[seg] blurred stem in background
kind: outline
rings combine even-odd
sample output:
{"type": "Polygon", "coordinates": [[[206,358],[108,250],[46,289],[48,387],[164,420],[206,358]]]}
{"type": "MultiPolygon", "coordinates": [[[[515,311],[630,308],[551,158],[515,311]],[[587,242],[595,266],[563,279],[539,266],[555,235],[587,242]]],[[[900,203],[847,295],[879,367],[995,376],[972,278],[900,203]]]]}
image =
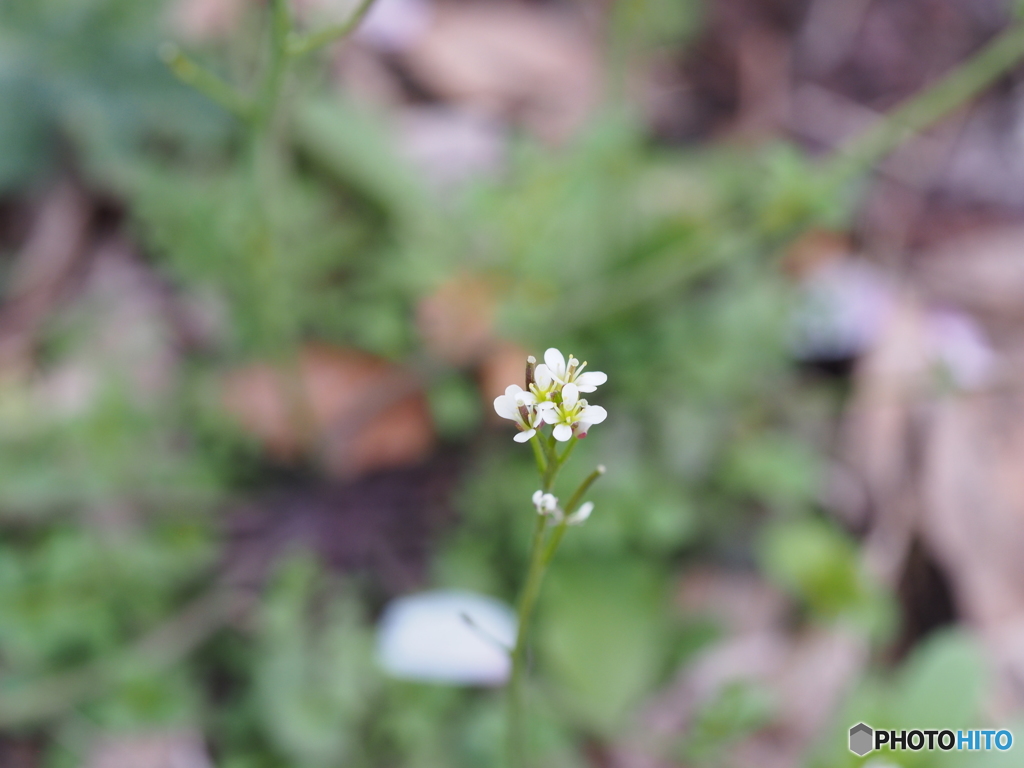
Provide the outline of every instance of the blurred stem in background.
{"type": "MultiPolygon", "coordinates": [[[[994,38],[971,58],[948,73],[920,93],[908,99],[842,146],[815,171],[818,193],[813,200],[799,201],[787,200],[783,189],[760,218],[759,227],[769,244],[783,245],[814,222],[817,212],[814,206],[824,200],[833,199],[840,189],[867,171],[904,143],[958,109],[1014,66],[1024,55],[1024,23],[1018,22],[994,38]]],[[[648,260],[646,264],[614,281],[594,281],[558,303],[559,322],[564,327],[581,328],[600,318],[644,304],[694,281],[720,267],[751,244],[742,238],[712,239],[714,235],[730,227],[707,227],[684,254],[675,245],[648,260]]],[[[729,212],[719,212],[725,218],[729,212]]]]}
{"type": "Polygon", "coordinates": [[[311,432],[313,418],[303,394],[298,354],[301,329],[298,325],[299,313],[291,306],[292,298],[285,278],[280,230],[274,197],[283,185],[285,157],[283,135],[287,127],[284,103],[291,62],[352,34],[375,0],[363,0],[345,22],[305,35],[297,33],[288,0],[271,0],[269,11],[269,41],[266,65],[253,97],[248,96],[187,56],[173,43],[164,44],[160,52],[166,64],[181,81],[208,96],[242,121],[245,130],[243,143],[250,180],[246,194],[251,195],[250,203],[255,212],[256,227],[247,255],[249,276],[260,294],[260,336],[272,359],[279,367],[291,422],[297,434],[306,439],[311,432]]]}

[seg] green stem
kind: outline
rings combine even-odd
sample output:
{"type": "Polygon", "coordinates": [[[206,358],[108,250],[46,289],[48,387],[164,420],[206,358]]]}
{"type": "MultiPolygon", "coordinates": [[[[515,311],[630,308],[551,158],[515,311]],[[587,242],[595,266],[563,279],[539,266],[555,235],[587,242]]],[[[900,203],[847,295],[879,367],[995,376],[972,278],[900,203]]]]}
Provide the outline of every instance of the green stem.
{"type": "Polygon", "coordinates": [[[579,442],[578,438],[573,437],[568,441],[568,445],[562,454],[559,459],[559,464],[564,465],[579,442]]]}
{"type": "Polygon", "coordinates": [[[994,38],[982,50],[920,94],[910,98],[840,150],[830,164],[828,171],[837,182],[880,160],[913,135],[920,132],[947,115],[988,86],[1024,55],[1024,22],[1013,26],[994,38]]]}
{"type": "Polygon", "coordinates": [[[584,479],[570,498],[569,502],[565,505],[564,510],[566,516],[570,515],[576,508],[582,500],[583,496],[589,489],[593,483],[605,473],[606,469],[604,465],[600,465],[584,479]]]}
{"type": "Polygon", "coordinates": [[[540,434],[538,431],[529,441],[532,447],[537,465],[539,474],[542,478],[545,477],[547,470],[547,463],[540,440],[540,434]]]}
{"type": "Polygon", "coordinates": [[[355,30],[373,4],[374,0],[362,0],[350,18],[344,22],[304,36],[292,34],[288,40],[287,53],[291,56],[301,56],[312,52],[332,42],[345,38],[355,30]]]}
{"type": "Polygon", "coordinates": [[[160,46],[160,57],[175,76],[182,82],[200,92],[226,109],[240,119],[247,122],[253,118],[253,106],[251,102],[235,90],[231,85],[184,54],[175,44],[168,42],[160,46]]]}
{"type": "MultiPolygon", "coordinates": [[[[605,467],[599,466],[577,488],[564,509],[564,516],[545,546],[545,532],[548,518],[539,514],[531,545],[527,577],[519,600],[517,613],[518,623],[516,641],[511,655],[512,667],[509,680],[508,741],[509,766],[519,768],[527,765],[528,736],[525,715],[524,687],[526,646],[531,622],[546,571],[564,535],[569,515],[574,511],[593,482],[605,472],[605,467]]],[[[550,491],[558,471],[572,453],[575,438],[559,458],[550,441],[548,447],[551,459],[542,475],[544,492],[550,491]]],[[[535,446],[536,455],[540,458],[539,436],[535,446]]]]}
{"type": "Polygon", "coordinates": [[[552,433],[542,443],[547,457],[546,472],[542,473],[542,491],[549,492],[552,488],[562,465],[557,453],[556,446],[556,441],[552,433]]]}
{"type": "Polygon", "coordinates": [[[538,514],[532,541],[527,578],[518,603],[517,618],[518,626],[515,644],[511,654],[512,667],[509,685],[509,707],[508,737],[509,766],[526,766],[527,734],[523,685],[524,679],[525,649],[528,628],[539,593],[545,568],[543,543],[547,517],[538,514]]]}

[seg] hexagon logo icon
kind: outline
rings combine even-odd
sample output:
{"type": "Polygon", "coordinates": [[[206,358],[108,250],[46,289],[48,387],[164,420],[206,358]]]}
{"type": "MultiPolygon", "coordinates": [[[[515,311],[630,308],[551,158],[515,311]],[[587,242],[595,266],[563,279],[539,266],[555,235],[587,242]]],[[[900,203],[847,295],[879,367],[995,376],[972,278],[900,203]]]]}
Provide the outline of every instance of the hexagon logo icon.
{"type": "Polygon", "coordinates": [[[873,729],[862,722],[850,728],[849,733],[849,747],[850,751],[857,755],[862,757],[873,750],[873,729]]]}

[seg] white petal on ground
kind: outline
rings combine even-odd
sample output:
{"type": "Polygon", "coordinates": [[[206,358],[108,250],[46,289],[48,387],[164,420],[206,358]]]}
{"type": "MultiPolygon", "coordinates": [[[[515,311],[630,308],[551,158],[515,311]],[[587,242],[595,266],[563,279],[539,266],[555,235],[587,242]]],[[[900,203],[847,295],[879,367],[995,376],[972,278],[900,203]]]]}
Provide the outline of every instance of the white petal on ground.
{"type": "Polygon", "coordinates": [[[442,590],[394,599],[386,608],[379,624],[377,638],[377,656],[380,666],[390,675],[400,679],[461,685],[499,685],[507,680],[511,663],[506,649],[515,643],[516,619],[514,611],[502,601],[472,592],[442,590]]]}
{"type": "Polygon", "coordinates": [[[564,424],[557,424],[553,430],[553,437],[560,442],[564,442],[570,439],[573,434],[571,426],[564,424]]]}
{"type": "Polygon", "coordinates": [[[580,392],[585,393],[595,392],[597,387],[607,382],[607,374],[597,371],[589,371],[581,374],[574,380],[580,392]]]}
{"type": "Polygon", "coordinates": [[[545,363],[554,378],[563,378],[566,370],[566,362],[564,357],[558,349],[554,348],[550,348],[545,351],[544,357],[545,363]]]}
{"type": "Polygon", "coordinates": [[[595,405],[589,405],[584,408],[579,417],[579,422],[591,425],[601,423],[607,418],[607,412],[605,408],[595,405]]]}
{"type": "Polygon", "coordinates": [[[536,432],[535,428],[529,430],[517,433],[513,438],[515,442],[520,443],[524,443],[531,439],[536,432]]]}

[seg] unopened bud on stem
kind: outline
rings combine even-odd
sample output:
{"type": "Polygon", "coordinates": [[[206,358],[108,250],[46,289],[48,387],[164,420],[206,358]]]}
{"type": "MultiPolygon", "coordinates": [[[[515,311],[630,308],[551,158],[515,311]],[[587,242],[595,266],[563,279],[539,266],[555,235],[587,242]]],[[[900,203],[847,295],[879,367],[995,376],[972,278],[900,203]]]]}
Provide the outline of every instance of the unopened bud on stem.
{"type": "Polygon", "coordinates": [[[529,391],[535,382],[536,358],[531,355],[527,359],[525,380],[526,378],[526,390],[529,391]]]}

